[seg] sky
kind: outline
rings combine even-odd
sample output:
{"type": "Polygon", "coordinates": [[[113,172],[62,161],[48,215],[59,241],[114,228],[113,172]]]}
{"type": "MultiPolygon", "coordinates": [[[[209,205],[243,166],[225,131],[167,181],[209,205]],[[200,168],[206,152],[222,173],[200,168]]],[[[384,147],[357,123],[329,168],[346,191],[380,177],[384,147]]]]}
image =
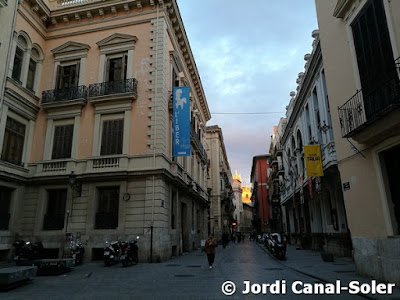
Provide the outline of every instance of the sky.
{"type": "Polygon", "coordinates": [[[242,184],[249,183],[253,157],[259,155],[268,153],[273,128],[285,114],[290,98],[290,92],[296,90],[296,81],[299,72],[304,72],[304,55],[312,51],[312,31],[318,28],[314,0],[200,0],[177,0],[184,25],[200,76],[212,118],[207,122],[207,126],[218,125],[222,130],[229,163],[233,175],[237,171],[242,176],[242,184]],[[245,112],[251,114],[236,114],[245,112]]]}

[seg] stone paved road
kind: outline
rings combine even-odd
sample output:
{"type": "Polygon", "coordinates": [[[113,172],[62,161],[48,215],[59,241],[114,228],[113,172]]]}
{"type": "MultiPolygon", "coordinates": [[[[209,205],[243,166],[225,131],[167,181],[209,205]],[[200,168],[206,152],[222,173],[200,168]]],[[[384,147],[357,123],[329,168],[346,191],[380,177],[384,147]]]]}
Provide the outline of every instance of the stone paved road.
{"type": "MultiPolygon", "coordinates": [[[[309,283],[319,282],[317,279],[304,275],[277,262],[273,259],[258,245],[252,242],[246,242],[239,244],[231,244],[224,250],[220,245],[217,249],[216,261],[213,269],[208,268],[205,254],[198,250],[159,264],[147,264],[143,263],[125,268],[120,265],[106,267],[100,262],[87,263],[74,269],[70,272],[59,276],[47,276],[35,277],[33,282],[7,292],[0,292],[0,299],[106,299],[110,300],[117,299],[233,299],[336,299],[364,299],[356,295],[343,294],[334,296],[330,295],[296,295],[291,292],[291,284],[296,280],[309,283]],[[241,293],[245,289],[244,280],[254,283],[273,283],[277,280],[286,280],[286,295],[280,295],[245,294],[241,293]],[[237,285],[237,292],[232,296],[226,296],[222,293],[221,286],[228,279],[237,285]],[[90,277],[85,276],[92,272],[90,277]]],[[[290,256],[297,253],[289,253],[290,256]]]]}

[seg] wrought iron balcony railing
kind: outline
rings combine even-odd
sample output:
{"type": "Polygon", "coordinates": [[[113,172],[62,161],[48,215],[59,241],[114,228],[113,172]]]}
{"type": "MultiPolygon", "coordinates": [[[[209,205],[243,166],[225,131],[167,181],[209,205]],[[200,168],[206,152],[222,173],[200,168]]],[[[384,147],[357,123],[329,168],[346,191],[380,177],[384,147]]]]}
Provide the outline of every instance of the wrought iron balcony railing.
{"type": "Polygon", "coordinates": [[[342,135],[342,137],[350,137],[363,128],[378,118],[387,113],[395,108],[400,106],[400,82],[399,78],[400,72],[400,57],[395,62],[396,71],[393,75],[385,79],[375,86],[377,87],[366,94],[361,90],[357,91],[355,95],[350,98],[345,104],[338,108],[342,135]]]}
{"type": "Polygon", "coordinates": [[[118,213],[96,213],[95,224],[95,228],[98,229],[116,229],[118,226],[118,213]]]}
{"type": "Polygon", "coordinates": [[[42,92],[42,104],[46,104],[51,103],[71,100],[84,99],[86,100],[87,96],[87,87],[83,85],[82,86],[70,87],[72,88],[59,89],[47,90],[42,92]]]}
{"type": "Polygon", "coordinates": [[[57,3],[61,6],[71,6],[76,5],[89,3],[94,2],[98,2],[103,0],[57,0],[57,3]]]}
{"type": "Polygon", "coordinates": [[[63,214],[47,214],[44,216],[43,229],[44,230],[60,230],[64,228],[64,223],[65,215],[63,214]]]}
{"type": "Polygon", "coordinates": [[[8,213],[0,212],[0,230],[8,230],[9,226],[10,214],[8,213]]]}
{"type": "Polygon", "coordinates": [[[198,135],[192,125],[191,128],[191,137],[194,142],[194,143],[200,152],[205,161],[208,161],[208,157],[206,151],[203,146],[198,135]]]}
{"type": "Polygon", "coordinates": [[[129,79],[116,81],[114,81],[92,84],[89,85],[89,97],[96,97],[116,94],[133,93],[137,97],[137,81],[134,77],[129,79]]]}

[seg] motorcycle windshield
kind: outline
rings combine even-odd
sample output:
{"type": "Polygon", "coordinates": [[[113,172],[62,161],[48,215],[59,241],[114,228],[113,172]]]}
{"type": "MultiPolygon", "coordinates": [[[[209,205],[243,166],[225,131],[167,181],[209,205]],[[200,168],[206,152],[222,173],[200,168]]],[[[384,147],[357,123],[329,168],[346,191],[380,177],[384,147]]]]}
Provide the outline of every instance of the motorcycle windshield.
{"type": "Polygon", "coordinates": [[[282,243],[282,239],[280,235],[278,234],[277,233],[276,238],[278,243],[282,243]]]}

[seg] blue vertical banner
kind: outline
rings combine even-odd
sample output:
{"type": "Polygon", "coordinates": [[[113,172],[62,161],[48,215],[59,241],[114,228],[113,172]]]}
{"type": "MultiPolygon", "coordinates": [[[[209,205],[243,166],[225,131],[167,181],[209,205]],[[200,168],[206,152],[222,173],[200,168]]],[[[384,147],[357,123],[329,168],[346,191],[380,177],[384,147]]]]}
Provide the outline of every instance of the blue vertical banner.
{"type": "Polygon", "coordinates": [[[190,139],[190,87],[174,87],[173,90],[173,157],[182,156],[191,156],[190,139]]]}

